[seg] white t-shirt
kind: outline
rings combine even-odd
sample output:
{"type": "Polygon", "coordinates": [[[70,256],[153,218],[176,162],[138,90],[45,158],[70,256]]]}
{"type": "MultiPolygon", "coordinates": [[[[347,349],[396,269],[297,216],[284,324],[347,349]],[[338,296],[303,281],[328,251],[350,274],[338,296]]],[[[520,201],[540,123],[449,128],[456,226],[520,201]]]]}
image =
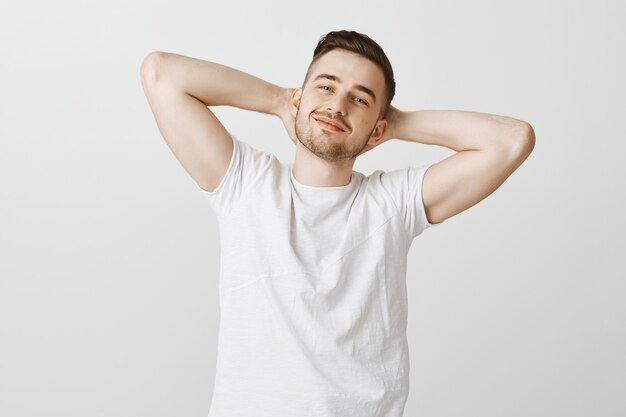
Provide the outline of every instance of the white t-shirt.
{"type": "Polygon", "coordinates": [[[428,223],[421,196],[422,177],[429,165],[385,172],[378,170],[368,176],[354,170],[349,185],[333,187],[313,187],[299,183],[293,175],[291,166],[231,135],[234,144],[232,158],[224,178],[214,191],[208,192],[193,182],[205,196],[217,216],[220,234],[220,277],[219,284],[220,320],[215,381],[209,417],[402,417],[409,387],[409,361],[406,334],[407,317],[406,268],[407,253],[414,237],[433,225],[428,223]]]}

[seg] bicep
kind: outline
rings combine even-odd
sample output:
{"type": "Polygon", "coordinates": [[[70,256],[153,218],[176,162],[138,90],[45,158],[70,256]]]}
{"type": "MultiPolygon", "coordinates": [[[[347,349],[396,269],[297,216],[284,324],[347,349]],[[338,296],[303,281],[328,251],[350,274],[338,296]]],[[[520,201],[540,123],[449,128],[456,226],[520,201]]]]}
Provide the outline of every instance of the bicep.
{"type": "Polygon", "coordinates": [[[508,149],[480,150],[471,150],[458,152],[453,155],[434,164],[425,172],[423,180],[423,199],[427,217],[430,223],[439,223],[477,204],[495,191],[521,164],[529,154],[524,147],[519,146],[508,149]]]}
{"type": "Polygon", "coordinates": [[[225,174],[232,156],[233,148],[233,142],[229,133],[212,111],[201,101],[181,90],[166,80],[153,81],[149,75],[142,72],[142,84],[158,127],[169,148],[186,171],[198,185],[207,191],[211,191],[218,185],[225,174]]]}

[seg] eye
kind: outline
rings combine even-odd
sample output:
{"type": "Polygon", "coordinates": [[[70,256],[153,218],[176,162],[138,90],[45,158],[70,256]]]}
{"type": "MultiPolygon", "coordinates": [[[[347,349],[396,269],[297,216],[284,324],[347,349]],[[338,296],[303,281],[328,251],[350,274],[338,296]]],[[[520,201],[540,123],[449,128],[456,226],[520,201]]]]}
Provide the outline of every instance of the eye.
{"type": "MultiPolygon", "coordinates": [[[[329,86],[325,85],[321,85],[317,87],[325,91],[330,91],[331,89],[329,86]],[[325,90],[325,88],[327,88],[330,90],[325,90]]],[[[360,103],[366,106],[369,106],[369,103],[361,98],[359,97],[354,97],[358,100],[360,100],[360,103]]]]}

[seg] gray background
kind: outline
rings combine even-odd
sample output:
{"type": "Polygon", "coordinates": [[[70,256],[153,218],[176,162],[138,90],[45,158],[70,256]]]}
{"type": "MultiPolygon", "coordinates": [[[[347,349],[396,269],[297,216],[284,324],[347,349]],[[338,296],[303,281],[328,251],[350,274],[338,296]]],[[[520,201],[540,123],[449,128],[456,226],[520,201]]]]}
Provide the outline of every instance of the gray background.
{"type": "MultiPolygon", "coordinates": [[[[459,109],[506,115],[529,121],[536,132],[536,148],[524,164],[491,196],[437,228],[427,230],[412,243],[408,268],[411,389],[405,416],[626,416],[626,312],[624,198],[625,31],[623,24],[626,8],[620,1],[524,1],[334,2],[128,2],[118,1],[2,2],[0,17],[0,416],[37,416],[207,416],[212,391],[219,312],[218,298],[219,246],[217,222],[208,204],[164,143],[140,85],[139,70],[143,58],[152,50],[174,52],[235,67],[281,86],[299,87],[319,37],[330,30],[349,29],[367,33],[383,47],[394,67],[398,89],[393,104],[402,110],[459,109]]],[[[228,107],[213,107],[214,112],[232,134],[286,162],[293,161],[294,148],[278,118],[228,107]]],[[[448,148],[392,140],[357,159],[354,169],[366,173],[434,162],[453,154],[448,148]]]]}

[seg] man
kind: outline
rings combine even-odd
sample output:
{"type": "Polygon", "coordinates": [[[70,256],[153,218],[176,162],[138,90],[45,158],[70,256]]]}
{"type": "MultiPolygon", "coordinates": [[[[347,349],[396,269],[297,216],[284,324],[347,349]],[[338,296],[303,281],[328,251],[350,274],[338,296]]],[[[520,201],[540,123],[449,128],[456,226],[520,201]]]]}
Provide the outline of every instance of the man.
{"type": "Polygon", "coordinates": [[[169,147],[210,203],[219,220],[221,247],[220,304],[221,316],[215,384],[209,417],[351,417],[401,417],[408,394],[409,362],[407,340],[406,259],[412,240],[428,227],[434,226],[478,203],[498,188],[528,156],[534,147],[534,132],[528,123],[513,118],[472,112],[431,110],[403,112],[390,105],[396,89],[392,69],[381,47],[365,35],[352,31],[330,32],[319,40],[302,88],[282,88],[233,68],[171,53],[155,52],[148,55],[141,66],[143,87],[159,128],[169,147]],[[286,164],[230,134],[206,106],[228,105],[278,116],[296,146],[295,163],[286,164]],[[393,138],[448,147],[458,153],[436,163],[386,172],[378,170],[368,176],[352,170],[356,157],[393,138]]]}

